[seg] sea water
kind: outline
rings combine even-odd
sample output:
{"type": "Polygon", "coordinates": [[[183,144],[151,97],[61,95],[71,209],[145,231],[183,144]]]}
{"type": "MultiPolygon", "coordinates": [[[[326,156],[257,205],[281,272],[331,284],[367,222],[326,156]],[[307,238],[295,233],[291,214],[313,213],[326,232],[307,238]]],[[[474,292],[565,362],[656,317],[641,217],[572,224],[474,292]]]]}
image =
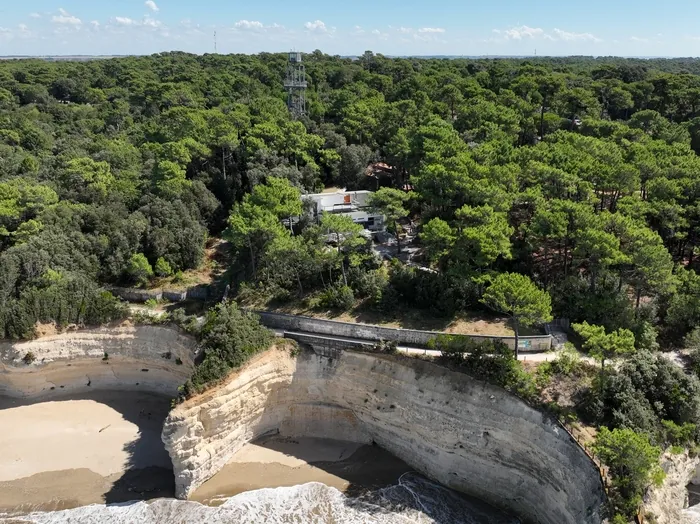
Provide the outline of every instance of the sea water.
{"type": "Polygon", "coordinates": [[[249,523],[272,524],[364,524],[368,523],[387,524],[518,524],[519,520],[508,516],[478,501],[466,498],[453,491],[413,473],[407,473],[402,476],[396,485],[369,492],[357,497],[348,497],[337,489],[315,482],[289,487],[259,489],[216,501],[219,506],[209,506],[194,502],[169,499],[109,505],[94,505],[62,511],[33,513],[12,519],[12,523],[59,524],[236,524],[249,523]]]}

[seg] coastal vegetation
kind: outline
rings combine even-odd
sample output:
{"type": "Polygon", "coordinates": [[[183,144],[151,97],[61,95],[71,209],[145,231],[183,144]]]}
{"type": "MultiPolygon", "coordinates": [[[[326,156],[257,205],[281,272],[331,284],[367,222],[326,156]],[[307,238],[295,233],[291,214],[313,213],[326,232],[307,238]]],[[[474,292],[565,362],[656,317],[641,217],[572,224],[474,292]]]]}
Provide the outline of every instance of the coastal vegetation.
{"type": "Polygon", "coordinates": [[[208,311],[203,324],[197,331],[199,346],[203,356],[190,379],[181,387],[181,398],[188,398],[200,393],[228,376],[231,370],[238,368],[251,356],[270,347],[273,337],[271,332],[262,326],[253,314],[241,311],[234,302],[225,302],[214,307],[208,311]]]}
{"type": "MultiPolygon", "coordinates": [[[[181,53],[80,62],[0,61],[0,338],[32,338],[38,324],[100,324],[125,317],[128,308],[106,290],[110,285],[152,286],[166,278],[181,281],[207,263],[207,241],[224,238],[231,257],[222,282],[231,284],[230,298],[273,304],[297,303],[323,311],[365,310],[390,320],[406,308],[448,319],[466,312],[508,314],[515,331],[556,318],[570,319],[578,348],[601,363],[597,368],[566,354],[533,370],[500,345],[460,347],[454,340],[438,339],[434,344],[466,371],[485,377],[525,397],[545,398],[560,383],[573,383],[574,396],[547,400],[548,407],[600,431],[594,445],[613,477],[612,511],[631,518],[645,486],[657,478],[658,451],[671,446],[694,448],[699,438],[700,245],[700,61],[561,58],[483,60],[390,58],[368,52],[354,60],[315,52],[303,56],[309,85],[307,114],[295,120],[286,108],[283,87],[286,59],[283,54],[197,56],[181,53]],[[369,205],[383,214],[393,243],[389,261],[379,258],[357,224],[337,214],[314,220],[301,196],[333,187],[373,190],[369,205]],[[689,348],[688,370],[668,360],[659,350],[689,348]],[[639,459],[625,471],[623,450],[639,459]],[[376,174],[370,166],[378,161],[389,167],[376,174]]],[[[204,357],[182,393],[186,396],[202,391],[270,343],[269,334],[230,301],[211,310],[199,335],[204,357]]]]}

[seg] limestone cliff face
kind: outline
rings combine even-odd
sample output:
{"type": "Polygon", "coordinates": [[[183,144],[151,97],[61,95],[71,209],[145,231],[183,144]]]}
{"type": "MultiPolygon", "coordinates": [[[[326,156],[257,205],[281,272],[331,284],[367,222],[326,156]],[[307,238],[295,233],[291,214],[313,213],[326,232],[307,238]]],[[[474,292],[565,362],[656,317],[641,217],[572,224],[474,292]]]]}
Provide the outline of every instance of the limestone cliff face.
{"type": "Polygon", "coordinates": [[[686,488],[688,484],[694,481],[697,469],[700,464],[700,457],[690,457],[687,452],[676,455],[667,452],[662,456],[661,467],[667,473],[662,486],[650,488],[647,493],[644,501],[645,511],[655,514],[657,524],[691,524],[698,521],[697,516],[682,511],[688,507],[688,493],[686,488]]]}
{"type": "Polygon", "coordinates": [[[572,524],[600,523],[603,488],[595,466],[567,433],[555,422],[503,390],[422,361],[348,352],[332,360],[306,351],[293,358],[288,351],[271,350],[256,357],[218,388],[175,407],[166,421],[162,436],[174,465],[177,495],[184,499],[222,467],[247,441],[273,431],[288,436],[314,436],[376,443],[425,474],[450,487],[505,508],[531,523],[572,524]]]}
{"type": "Polygon", "coordinates": [[[175,328],[155,326],[122,326],[116,327],[79,330],[23,342],[0,342],[0,394],[15,397],[36,397],[54,390],[75,391],[90,388],[114,389],[127,388],[136,390],[140,389],[171,395],[177,394],[177,387],[186,381],[193,369],[194,339],[181,333],[175,328]],[[31,352],[36,359],[28,365],[21,359],[31,352]]]}

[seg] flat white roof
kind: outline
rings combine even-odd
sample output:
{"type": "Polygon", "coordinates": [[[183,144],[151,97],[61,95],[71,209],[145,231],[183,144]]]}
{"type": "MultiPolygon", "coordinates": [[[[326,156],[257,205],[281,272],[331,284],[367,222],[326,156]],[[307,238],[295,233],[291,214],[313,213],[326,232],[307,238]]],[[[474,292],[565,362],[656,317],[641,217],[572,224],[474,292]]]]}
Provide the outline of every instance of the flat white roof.
{"type": "Polygon", "coordinates": [[[366,206],[367,201],[372,192],[364,189],[359,191],[338,191],[331,193],[322,193],[303,195],[302,198],[306,198],[312,200],[317,203],[320,208],[324,210],[329,209],[346,207],[349,209],[356,207],[362,207],[366,206]]]}

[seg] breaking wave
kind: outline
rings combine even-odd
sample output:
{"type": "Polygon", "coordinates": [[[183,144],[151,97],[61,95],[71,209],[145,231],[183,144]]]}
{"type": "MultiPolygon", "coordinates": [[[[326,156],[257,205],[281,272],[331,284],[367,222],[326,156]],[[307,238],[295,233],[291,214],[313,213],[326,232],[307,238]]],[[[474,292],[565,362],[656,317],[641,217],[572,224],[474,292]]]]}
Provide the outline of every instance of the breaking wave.
{"type": "Polygon", "coordinates": [[[110,505],[94,505],[62,511],[38,512],[12,519],[12,523],[55,524],[196,524],[200,523],[219,524],[263,523],[268,524],[409,524],[518,524],[519,520],[506,515],[483,503],[466,497],[413,473],[407,473],[400,478],[397,485],[369,492],[358,497],[348,497],[337,489],[315,482],[289,487],[261,489],[214,501],[220,506],[208,506],[195,502],[166,499],[110,505]]]}

